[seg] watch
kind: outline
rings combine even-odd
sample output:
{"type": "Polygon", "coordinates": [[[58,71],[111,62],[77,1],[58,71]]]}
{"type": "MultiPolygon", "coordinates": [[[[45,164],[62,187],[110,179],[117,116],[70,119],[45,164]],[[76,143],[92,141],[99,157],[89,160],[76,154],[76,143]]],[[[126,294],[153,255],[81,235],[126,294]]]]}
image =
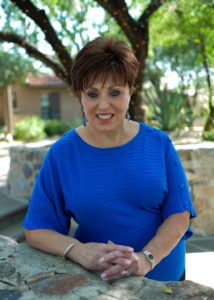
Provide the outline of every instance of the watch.
{"type": "Polygon", "coordinates": [[[152,269],[153,269],[155,265],[155,261],[154,257],[152,253],[144,249],[142,249],[141,252],[143,252],[145,255],[147,259],[151,264],[152,265],[152,269]]]}

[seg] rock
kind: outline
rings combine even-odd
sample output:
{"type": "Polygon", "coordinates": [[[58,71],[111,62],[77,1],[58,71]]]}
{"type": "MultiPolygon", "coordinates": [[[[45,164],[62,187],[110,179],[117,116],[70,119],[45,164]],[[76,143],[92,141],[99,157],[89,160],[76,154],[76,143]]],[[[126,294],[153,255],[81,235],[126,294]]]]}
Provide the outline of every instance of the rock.
{"type": "Polygon", "coordinates": [[[32,176],[32,170],[30,166],[28,165],[30,164],[24,163],[23,166],[23,170],[22,168],[24,176],[26,179],[27,179],[32,176]]]}
{"type": "Polygon", "coordinates": [[[7,278],[13,275],[16,271],[16,269],[10,264],[6,262],[2,262],[2,264],[0,261],[0,280],[4,278],[7,278]]]}
{"type": "Polygon", "coordinates": [[[5,269],[0,278],[0,299],[11,299],[30,300],[34,299],[47,300],[49,299],[60,300],[116,300],[164,300],[214,300],[214,289],[200,285],[190,281],[176,282],[160,282],[147,279],[142,276],[125,278],[112,282],[108,283],[101,280],[99,272],[91,272],[68,260],[63,260],[59,257],[44,253],[31,247],[25,243],[2,248],[0,266],[3,264],[5,269]]]}
{"type": "Polygon", "coordinates": [[[12,239],[8,237],[1,235],[0,236],[0,247],[11,246],[11,245],[15,245],[17,244],[16,241],[15,241],[12,239]]]}

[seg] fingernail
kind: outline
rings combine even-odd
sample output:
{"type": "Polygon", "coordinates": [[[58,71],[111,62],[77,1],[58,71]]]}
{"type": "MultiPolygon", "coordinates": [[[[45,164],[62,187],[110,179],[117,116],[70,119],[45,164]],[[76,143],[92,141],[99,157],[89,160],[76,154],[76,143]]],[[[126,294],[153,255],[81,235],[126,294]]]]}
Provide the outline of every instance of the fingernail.
{"type": "Polygon", "coordinates": [[[107,279],[106,275],[104,274],[101,275],[102,280],[106,281],[107,279]]]}
{"type": "Polygon", "coordinates": [[[102,256],[99,260],[100,263],[104,262],[105,260],[102,256]]]}

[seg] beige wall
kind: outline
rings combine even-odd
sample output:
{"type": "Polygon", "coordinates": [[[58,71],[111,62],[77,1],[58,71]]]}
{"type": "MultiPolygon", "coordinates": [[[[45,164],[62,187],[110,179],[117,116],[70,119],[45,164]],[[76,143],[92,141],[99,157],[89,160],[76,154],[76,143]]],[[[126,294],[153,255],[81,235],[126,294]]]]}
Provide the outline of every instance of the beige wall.
{"type": "Polygon", "coordinates": [[[70,95],[66,90],[66,88],[40,88],[36,87],[22,86],[16,84],[12,86],[12,92],[16,93],[17,104],[17,108],[14,112],[14,123],[26,116],[36,114],[40,116],[41,115],[40,102],[40,98],[42,93],[59,93],[60,95],[61,120],[68,121],[76,120],[77,119],[81,119],[81,107],[79,101],[75,97],[70,95]]]}
{"type": "Polygon", "coordinates": [[[11,122],[9,119],[9,115],[8,98],[8,92],[7,87],[5,87],[1,89],[0,94],[0,126],[4,126],[6,127],[8,132],[11,130],[10,125],[12,121],[12,115],[10,115],[11,119],[11,122]]]}
{"type": "Polygon", "coordinates": [[[3,91],[4,90],[0,89],[0,126],[3,126],[4,122],[4,118],[3,107],[3,91]]]}
{"type": "Polygon", "coordinates": [[[82,112],[80,102],[75,96],[71,95],[64,90],[61,95],[61,115],[64,121],[70,121],[74,119],[82,119],[82,112]]]}

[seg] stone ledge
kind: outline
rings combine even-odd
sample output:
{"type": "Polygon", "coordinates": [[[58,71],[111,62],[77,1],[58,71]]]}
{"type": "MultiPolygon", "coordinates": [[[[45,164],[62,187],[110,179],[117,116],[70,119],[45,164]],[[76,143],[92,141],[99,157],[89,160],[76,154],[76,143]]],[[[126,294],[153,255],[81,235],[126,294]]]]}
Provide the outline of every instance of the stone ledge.
{"type": "Polygon", "coordinates": [[[78,265],[67,260],[63,261],[60,257],[53,256],[32,248],[25,243],[21,244],[15,244],[11,243],[9,247],[8,242],[4,245],[0,245],[0,299],[6,298],[25,300],[39,299],[70,300],[138,300],[150,300],[154,299],[163,300],[192,300],[210,300],[214,299],[214,289],[190,281],[178,282],[160,282],[147,279],[142,276],[125,278],[109,283],[103,282],[100,278],[98,272],[89,272],[78,265]]]}
{"type": "Polygon", "coordinates": [[[214,142],[200,142],[202,143],[190,144],[182,145],[176,144],[175,147],[176,150],[191,150],[189,151],[193,150],[204,151],[208,150],[206,151],[211,152],[213,153],[214,151],[214,142]]]}

